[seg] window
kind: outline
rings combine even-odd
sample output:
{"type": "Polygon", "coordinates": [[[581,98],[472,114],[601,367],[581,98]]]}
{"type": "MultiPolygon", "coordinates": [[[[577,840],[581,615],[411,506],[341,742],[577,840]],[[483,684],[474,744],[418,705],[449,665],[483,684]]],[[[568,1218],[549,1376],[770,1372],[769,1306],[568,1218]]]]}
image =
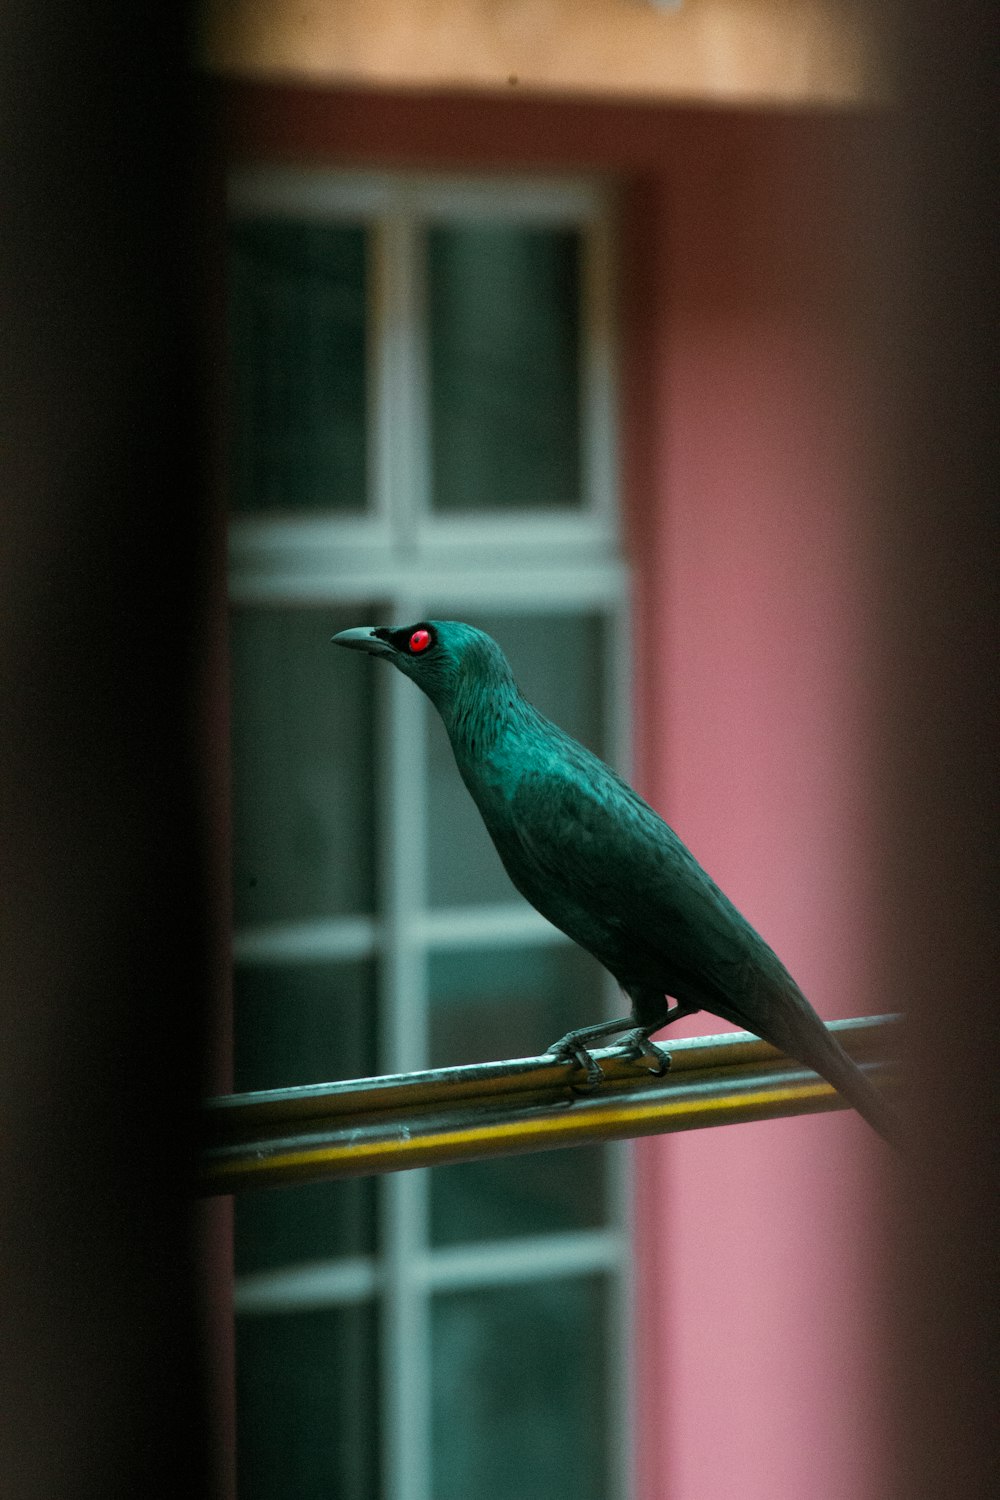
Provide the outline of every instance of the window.
{"type": "MultiPolygon", "coordinates": [[[[511,887],[459,779],[442,726],[421,693],[386,665],[329,647],[329,636],[350,625],[464,617],[499,638],[528,697],[608,758],[624,759],[627,579],[617,542],[609,219],[604,193],[580,181],[477,181],[262,168],[238,173],[231,186],[232,596],[236,1088],[257,1089],[536,1053],[614,1003],[602,970],[526,905],[511,887]]],[[[236,1202],[240,1500],[466,1500],[604,1499],[626,1494],[628,1230],[624,1152],[605,1146],[244,1195],[236,1202]]]]}

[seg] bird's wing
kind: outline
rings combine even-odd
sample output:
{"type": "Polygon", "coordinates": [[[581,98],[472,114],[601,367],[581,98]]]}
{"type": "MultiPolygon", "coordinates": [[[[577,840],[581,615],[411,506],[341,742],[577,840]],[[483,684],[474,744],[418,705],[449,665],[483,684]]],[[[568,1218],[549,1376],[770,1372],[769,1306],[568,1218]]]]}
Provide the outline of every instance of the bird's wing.
{"type": "Polygon", "coordinates": [[[517,885],[547,915],[600,960],[626,988],[649,987],[739,1024],[815,1070],[836,1088],[889,1140],[899,1139],[899,1126],[889,1105],[822,1022],[778,958],[709,877],[669,826],[605,765],[573,742],[549,736],[542,756],[522,773],[510,807],[511,859],[504,858],[517,885]]]}
{"type": "Polygon", "coordinates": [[[574,903],[589,931],[569,934],[603,958],[611,947],[644,968],[662,966],[665,992],[675,993],[679,986],[700,993],[711,1008],[711,999],[733,1001],[748,984],[748,966],[759,937],[659,815],[599,760],[574,745],[572,756],[564,750],[557,763],[527,771],[521,778],[512,804],[513,826],[534,890],[527,894],[538,905],[537,893],[549,892],[554,902],[574,903]]]}

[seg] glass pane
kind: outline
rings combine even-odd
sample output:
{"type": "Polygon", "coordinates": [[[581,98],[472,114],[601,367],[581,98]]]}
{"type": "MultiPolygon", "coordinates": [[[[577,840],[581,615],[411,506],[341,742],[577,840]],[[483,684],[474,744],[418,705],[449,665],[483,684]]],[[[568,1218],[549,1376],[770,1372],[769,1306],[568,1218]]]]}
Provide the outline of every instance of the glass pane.
{"type": "MultiPolygon", "coordinates": [[[[429,966],[431,1065],[436,1067],[541,1053],[572,1027],[601,1019],[602,970],[590,956],[571,944],[550,947],[470,951],[432,955],[429,966]]],[[[434,1170],[430,1176],[431,1239],[436,1244],[446,1244],[591,1228],[606,1222],[606,1149],[589,1146],[488,1161],[476,1161],[434,1170]]]]}
{"type": "Polygon", "coordinates": [[[609,1490],[606,1348],[603,1283],[594,1277],[441,1294],[434,1299],[432,1312],[433,1470],[433,1500],[462,1500],[488,1495],[489,1500],[606,1500],[609,1490]]]}
{"type": "Polygon", "coordinates": [[[375,676],[370,659],[330,646],[330,635],[377,615],[371,606],[360,605],[341,610],[246,607],[235,610],[232,625],[233,780],[235,917],[238,924],[326,917],[374,909],[373,806],[373,709],[375,676]]]}
{"type": "Polygon", "coordinates": [[[377,1456],[375,1316],[370,1307],[346,1307],[326,1310],[238,1317],[237,1326],[238,1493],[243,1500],[376,1500],[379,1492],[377,1456]]]}
{"type": "Polygon", "coordinates": [[[435,1068],[508,1058],[539,1055],[570,1028],[601,1020],[604,971],[594,958],[572,943],[556,941],[552,945],[458,950],[431,954],[429,965],[431,1067],[435,1068]]]}
{"type": "Polygon", "coordinates": [[[365,230],[358,226],[271,219],[233,221],[230,230],[229,293],[231,430],[231,481],[234,510],[245,513],[265,511],[360,511],[366,498],[366,443],[365,230]]]}
{"type": "MultiPolygon", "coordinates": [[[[376,1071],[376,993],[374,967],[369,962],[239,965],[235,973],[235,1088],[240,1091],[322,1082],[371,1075],[376,1071]]],[[[235,1257],[240,1274],[300,1262],[372,1252],[375,1241],[375,1191],[371,1180],[346,1180],[236,1196],[235,1257]]]]}
{"type": "Polygon", "coordinates": [[[370,961],[239,964],[235,974],[235,1087],[237,1091],[277,1088],[369,1076],[375,1071],[376,985],[374,967],[370,961]]]}
{"type": "Polygon", "coordinates": [[[373,1253],[375,1246],[375,1189],[372,1179],[349,1179],[240,1194],[235,1197],[235,1270],[240,1275],[300,1264],[373,1253]]]}
{"type": "MultiPolygon", "coordinates": [[[[538,614],[470,614],[467,621],[493,636],[506,652],[524,695],[546,716],[600,755],[607,737],[603,686],[606,621],[596,614],[538,614]]],[[[456,768],[448,739],[437,713],[428,705],[428,853],[430,905],[438,906],[521,902],[510,882],[456,768]]]]}
{"type": "Polygon", "coordinates": [[[578,231],[495,224],[438,225],[428,233],[433,498],[441,512],[498,510],[579,505],[581,497],[579,359],[580,284],[580,236],[578,231]]]}

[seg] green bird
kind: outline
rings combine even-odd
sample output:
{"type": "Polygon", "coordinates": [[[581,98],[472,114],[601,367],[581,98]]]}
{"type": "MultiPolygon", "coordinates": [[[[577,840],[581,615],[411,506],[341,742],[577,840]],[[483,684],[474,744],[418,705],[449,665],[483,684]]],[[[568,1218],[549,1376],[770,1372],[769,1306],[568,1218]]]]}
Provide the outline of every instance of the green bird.
{"type": "Polygon", "coordinates": [[[570,1031],[548,1051],[581,1064],[593,1086],[603,1075],[588,1049],[591,1043],[623,1031],[625,1051],[663,1071],[670,1058],[649,1041],[652,1034],[684,1015],[705,1009],[755,1034],[823,1076],[888,1140],[899,1135],[890,1105],[825,1026],[779,959],[699,864],[668,824],[610,767],[537,711],[521,694],[504,653],[489,635],[462,622],[428,620],[404,627],[361,627],[336,634],[334,643],[388,660],[427,694],[443,720],[459,770],[514,886],[541,914],[591,954],[612,974],[631,1004],[631,1015],[570,1031]]]}

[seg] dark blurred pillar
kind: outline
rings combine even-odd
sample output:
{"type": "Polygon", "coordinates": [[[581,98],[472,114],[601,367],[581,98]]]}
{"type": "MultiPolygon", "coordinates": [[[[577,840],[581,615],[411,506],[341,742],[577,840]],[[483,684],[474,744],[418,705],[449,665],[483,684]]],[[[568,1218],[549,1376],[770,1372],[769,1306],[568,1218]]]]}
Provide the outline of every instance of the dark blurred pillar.
{"type": "Polygon", "coordinates": [[[996,309],[998,304],[996,222],[996,10],[983,0],[958,7],[918,0],[903,9],[909,264],[900,366],[904,418],[897,490],[886,492],[886,529],[894,606],[883,669],[889,746],[886,796],[893,1002],[910,1013],[915,1154],[909,1166],[899,1236],[898,1370],[900,1405],[900,1493],[907,1500],[965,1500],[997,1493],[997,1216],[996,1081],[998,1066],[997,752],[998,652],[997,608],[998,516],[996,309]]]}
{"type": "Polygon", "coordinates": [[[185,6],[80,0],[53,7],[11,0],[0,19],[0,306],[0,410],[4,447],[0,516],[0,1033],[0,1491],[14,1500],[161,1495],[195,1497],[207,1491],[206,1425],[194,1242],[187,1188],[192,1144],[190,1110],[201,1090],[209,971],[203,707],[209,614],[202,384],[197,346],[202,297],[194,146],[200,131],[186,57],[185,6]]]}

